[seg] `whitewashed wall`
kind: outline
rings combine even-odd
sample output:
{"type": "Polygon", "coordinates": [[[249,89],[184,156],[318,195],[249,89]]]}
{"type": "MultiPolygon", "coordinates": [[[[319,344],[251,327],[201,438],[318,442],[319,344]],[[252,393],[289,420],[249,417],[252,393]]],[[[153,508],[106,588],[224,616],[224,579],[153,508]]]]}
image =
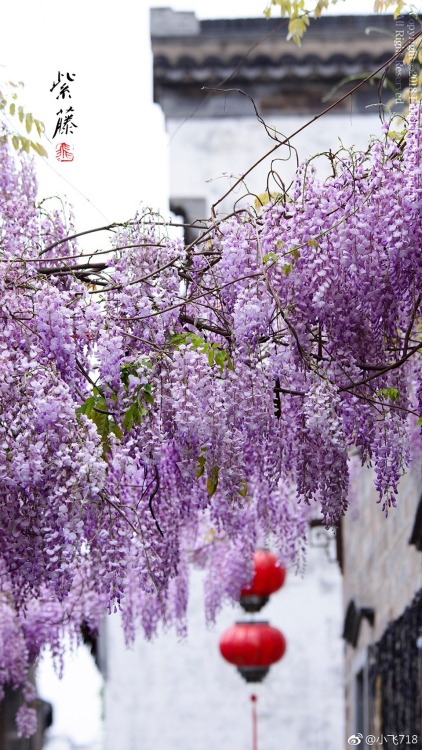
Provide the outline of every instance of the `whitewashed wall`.
{"type": "MultiPolygon", "coordinates": [[[[182,122],[173,118],[167,121],[167,129],[170,140],[170,195],[172,199],[191,197],[201,197],[205,199],[208,208],[221,197],[235,180],[229,175],[240,176],[275,144],[254,117],[229,118],[192,118],[182,122]]],[[[292,140],[292,144],[298,151],[300,161],[330,148],[335,152],[341,147],[340,139],[344,146],[366,149],[371,134],[380,135],[381,127],[379,118],[375,115],[333,114],[322,118],[311,125],[292,140]]],[[[247,189],[260,193],[266,189],[266,178],[271,165],[271,159],[286,159],[289,154],[287,147],[281,147],[245,179],[247,189]]],[[[290,135],[306,123],[309,118],[302,116],[268,116],[267,125],[276,128],[278,134],[290,135]]],[[[274,167],[280,174],[287,185],[293,177],[296,167],[295,157],[293,153],[289,161],[274,161],[274,167]]],[[[218,211],[231,212],[234,201],[246,192],[245,186],[239,186],[219,207],[218,211]]],[[[327,159],[320,159],[313,162],[324,175],[329,172],[327,159]]]]}

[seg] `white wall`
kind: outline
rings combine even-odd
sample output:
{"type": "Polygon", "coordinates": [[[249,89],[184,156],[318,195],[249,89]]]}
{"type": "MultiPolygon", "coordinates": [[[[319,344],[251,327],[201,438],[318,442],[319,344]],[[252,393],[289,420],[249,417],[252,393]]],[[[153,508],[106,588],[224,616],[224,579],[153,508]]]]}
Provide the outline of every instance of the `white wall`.
{"type": "MultiPolygon", "coordinates": [[[[234,181],[230,176],[239,177],[275,144],[268,136],[263,128],[254,117],[222,118],[192,118],[182,122],[174,119],[168,121],[167,128],[170,139],[170,195],[172,199],[180,197],[204,197],[209,207],[222,196],[234,181]]],[[[340,148],[340,138],[346,147],[354,146],[367,149],[370,134],[380,135],[381,127],[379,118],[375,115],[330,114],[313,123],[292,140],[292,144],[298,151],[300,161],[330,148],[335,152],[340,148]]],[[[260,193],[266,191],[266,178],[271,165],[271,159],[286,159],[289,155],[288,147],[281,147],[246,178],[246,188],[241,186],[219,206],[219,211],[231,212],[234,201],[245,193],[248,189],[260,193]]],[[[268,116],[267,125],[276,128],[279,135],[288,136],[304,125],[309,119],[303,116],[268,116]]],[[[293,177],[296,167],[296,160],[293,153],[290,161],[276,161],[273,166],[287,184],[293,177]]],[[[313,162],[327,175],[328,169],[327,158],[313,162]]]]}

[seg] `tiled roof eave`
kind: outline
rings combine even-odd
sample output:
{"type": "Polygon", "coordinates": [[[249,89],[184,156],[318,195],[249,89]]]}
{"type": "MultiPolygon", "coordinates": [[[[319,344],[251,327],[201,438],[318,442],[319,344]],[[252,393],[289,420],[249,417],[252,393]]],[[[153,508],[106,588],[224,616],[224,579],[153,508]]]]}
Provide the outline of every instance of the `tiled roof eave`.
{"type": "Polygon", "coordinates": [[[230,77],[236,80],[242,80],[254,82],[263,81],[269,81],[273,82],[288,77],[292,77],[298,79],[315,78],[328,80],[339,79],[371,72],[377,65],[364,67],[358,63],[350,62],[341,64],[329,63],[322,63],[318,65],[298,65],[252,66],[242,66],[241,70],[235,72],[232,66],[210,66],[187,68],[154,68],[154,78],[157,83],[199,83],[214,80],[225,80],[230,77]]]}

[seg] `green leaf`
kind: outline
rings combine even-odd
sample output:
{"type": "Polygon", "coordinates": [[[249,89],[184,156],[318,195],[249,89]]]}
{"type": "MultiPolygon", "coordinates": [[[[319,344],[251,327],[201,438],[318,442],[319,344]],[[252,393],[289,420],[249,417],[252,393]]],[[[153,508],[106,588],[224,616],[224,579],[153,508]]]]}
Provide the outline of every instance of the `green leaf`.
{"type": "Polygon", "coordinates": [[[239,493],[242,497],[246,497],[248,492],[248,489],[247,484],[245,480],[242,480],[241,485],[240,483],[239,493]]]}
{"type": "Polygon", "coordinates": [[[135,402],[128,408],[124,414],[122,422],[122,426],[125,431],[128,432],[132,429],[133,426],[141,424],[142,418],[144,416],[147,414],[147,410],[139,404],[140,403],[135,402]]]}
{"type": "Polygon", "coordinates": [[[192,349],[197,349],[202,347],[203,350],[206,351],[208,350],[209,346],[204,340],[203,338],[198,335],[191,333],[193,334],[187,334],[187,340],[190,341],[192,349]]]}
{"type": "Polygon", "coordinates": [[[269,263],[267,262],[272,261],[277,262],[277,261],[279,257],[276,253],[272,252],[269,252],[263,256],[262,260],[264,264],[269,263]]]}
{"type": "Polygon", "coordinates": [[[301,39],[303,36],[309,23],[309,17],[305,15],[299,18],[291,18],[288,25],[288,34],[287,39],[290,40],[290,39],[299,47],[301,43],[301,39]]]}
{"type": "Polygon", "coordinates": [[[136,422],[136,405],[132,404],[125,412],[123,416],[122,425],[123,429],[128,433],[136,422]]]}
{"type": "Polygon", "coordinates": [[[93,410],[96,403],[96,396],[89,396],[81,406],[77,408],[76,413],[77,415],[84,414],[90,418],[93,410]]]}
{"type": "Polygon", "coordinates": [[[24,111],[22,106],[19,106],[18,108],[18,112],[19,120],[22,124],[25,116],[24,111]]]}
{"type": "Polygon", "coordinates": [[[45,129],[44,124],[39,120],[35,118],[33,120],[37,130],[39,136],[41,137],[41,136],[45,129]]]}
{"type": "Polygon", "coordinates": [[[206,457],[202,455],[200,455],[197,460],[198,467],[196,473],[196,478],[199,479],[204,473],[206,461],[206,457]]]}
{"type": "Polygon", "coordinates": [[[375,395],[382,399],[384,398],[389,400],[393,402],[397,400],[399,394],[398,389],[394,388],[384,388],[377,391],[375,395]]]}
{"type": "Polygon", "coordinates": [[[100,438],[103,449],[103,457],[105,458],[110,448],[110,432],[114,433],[118,439],[121,439],[122,433],[120,429],[109,413],[107,403],[104,397],[99,393],[98,389],[94,389],[94,394],[86,399],[81,406],[77,408],[76,413],[78,417],[83,414],[93,421],[95,425],[100,438]]]}
{"type": "Polygon", "coordinates": [[[12,116],[15,114],[16,107],[15,102],[11,102],[9,107],[9,111],[12,116]]]}
{"type": "Polygon", "coordinates": [[[154,405],[154,398],[153,396],[147,388],[151,388],[151,386],[147,386],[144,391],[143,395],[146,402],[152,405],[153,403],[154,405]]]}
{"type": "Polygon", "coordinates": [[[421,426],[422,428],[422,417],[420,417],[417,421],[417,426],[421,426]]]}
{"type": "Polygon", "coordinates": [[[266,191],[258,195],[254,202],[254,207],[258,210],[267,204],[271,201],[275,201],[283,196],[283,194],[279,192],[273,193],[266,191]]]}
{"type": "Polygon", "coordinates": [[[26,130],[28,134],[31,132],[33,121],[33,117],[31,113],[27,113],[25,119],[25,124],[26,130]]]}
{"type": "Polygon", "coordinates": [[[46,150],[40,143],[31,141],[30,146],[41,156],[46,157],[49,155],[48,154],[46,150]]]}
{"type": "Polygon", "coordinates": [[[128,388],[129,384],[130,367],[126,365],[121,366],[120,376],[121,380],[126,389],[128,388]]]}
{"type": "Polygon", "coordinates": [[[209,472],[207,478],[207,490],[210,497],[214,495],[217,489],[218,485],[219,467],[215,464],[209,472]]]}
{"type": "Polygon", "coordinates": [[[101,411],[97,411],[94,409],[92,413],[91,418],[95,425],[100,436],[104,451],[108,448],[108,441],[110,429],[109,419],[109,415],[101,411]]]}
{"type": "Polygon", "coordinates": [[[224,350],[219,350],[215,355],[215,362],[218,367],[219,367],[221,372],[223,372],[224,367],[226,359],[226,354],[224,350]]]}
{"type": "Polygon", "coordinates": [[[183,344],[188,345],[194,350],[198,350],[202,353],[207,355],[208,363],[211,367],[216,363],[222,373],[225,364],[229,370],[234,370],[233,364],[225,349],[221,348],[218,344],[205,341],[202,337],[196,334],[188,332],[184,334],[174,334],[170,336],[167,342],[167,346],[172,346],[174,349],[183,344]]]}
{"type": "Polygon", "coordinates": [[[139,379],[139,369],[142,367],[152,368],[152,364],[149,359],[145,358],[137,362],[130,362],[122,365],[120,373],[121,380],[125,388],[127,395],[131,397],[132,402],[123,414],[122,427],[125,432],[129,432],[135,425],[140,425],[143,417],[149,412],[142,403],[153,405],[154,403],[153,387],[151,383],[137,385],[131,390],[129,389],[130,375],[139,379]]]}
{"type": "Polygon", "coordinates": [[[320,17],[322,12],[322,10],[327,9],[327,8],[329,4],[329,0],[319,0],[316,5],[314,11],[314,18],[316,19],[320,17]]]}
{"type": "Polygon", "coordinates": [[[13,145],[16,151],[17,150],[19,149],[19,138],[15,135],[13,135],[11,139],[13,145]]]}
{"type": "Polygon", "coordinates": [[[111,420],[110,427],[110,431],[120,440],[122,439],[123,435],[123,434],[116,422],[112,421],[111,420]]]}
{"type": "Polygon", "coordinates": [[[292,270],[293,266],[290,264],[288,263],[283,266],[282,273],[287,276],[288,275],[289,275],[292,270]]]}
{"type": "Polygon", "coordinates": [[[120,377],[122,382],[127,389],[129,385],[129,376],[132,375],[135,377],[139,377],[139,372],[138,372],[141,367],[146,367],[152,370],[152,363],[148,358],[144,358],[139,361],[137,361],[126,363],[121,366],[120,377]]]}
{"type": "Polygon", "coordinates": [[[167,342],[167,346],[171,346],[173,348],[177,348],[182,345],[184,345],[188,342],[188,338],[189,334],[185,333],[183,334],[172,334],[169,338],[167,342]]]}

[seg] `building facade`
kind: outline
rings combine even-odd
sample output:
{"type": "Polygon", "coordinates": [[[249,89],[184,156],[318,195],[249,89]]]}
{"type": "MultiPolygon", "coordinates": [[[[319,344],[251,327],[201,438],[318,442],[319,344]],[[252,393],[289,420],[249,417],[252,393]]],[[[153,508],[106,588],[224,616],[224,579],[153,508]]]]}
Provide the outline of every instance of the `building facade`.
{"type": "MultiPolygon", "coordinates": [[[[357,83],[394,54],[392,17],[378,16],[323,17],[310,26],[300,48],[286,40],[286,21],[265,18],[199,21],[192,12],[176,12],[165,8],[151,10],[151,32],[154,78],[154,99],[163,109],[169,140],[170,199],[173,209],[190,221],[209,216],[212,205],[219,201],[216,211],[228,214],[246,193],[262,193],[267,187],[268,173],[273,172],[269,180],[270,189],[279,190],[277,183],[280,178],[286,186],[294,176],[298,162],[318,153],[346,146],[367,147],[369,135],[378,133],[380,126],[377,109],[374,105],[378,99],[377,87],[367,84],[328,113],[292,138],[289,146],[281,146],[247,175],[242,185],[220,202],[221,197],[239,176],[243,174],[276,144],[275,137],[281,140],[302,128],[346,91],[345,80],[355,78],[357,83]],[[268,132],[255,114],[254,106],[267,126],[268,132]],[[379,33],[366,34],[365,29],[375,27],[379,33]]],[[[327,160],[320,159],[317,165],[323,175],[327,160]]]]}
{"type": "MultiPolygon", "coordinates": [[[[371,470],[361,470],[355,506],[343,522],[344,548],[343,552],[344,566],[343,586],[345,617],[344,621],[346,694],[346,735],[373,735],[378,739],[389,735],[410,737],[409,744],[418,750],[422,747],[422,477],[420,465],[416,465],[402,480],[396,508],[392,508],[386,519],[377,503],[371,470]]],[[[388,747],[388,738],[378,744],[388,747]]]]}

